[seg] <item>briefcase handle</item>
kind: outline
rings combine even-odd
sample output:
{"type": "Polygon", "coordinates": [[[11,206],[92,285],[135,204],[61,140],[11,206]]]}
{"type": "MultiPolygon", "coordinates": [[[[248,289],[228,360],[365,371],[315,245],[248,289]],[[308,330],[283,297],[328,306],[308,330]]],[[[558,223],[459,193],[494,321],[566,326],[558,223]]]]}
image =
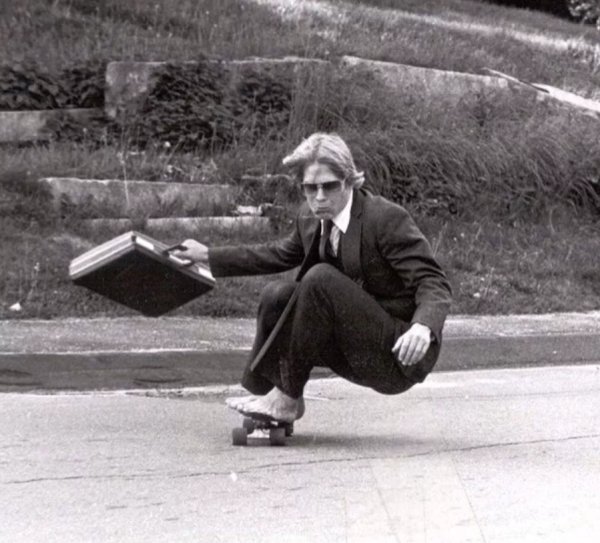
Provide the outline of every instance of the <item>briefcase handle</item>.
{"type": "Polygon", "coordinates": [[[180,243],[176,243],[176,244],[169,246],[162,251],[163,256],[164,255],[167,255],[172,251],[176,249],[185,249],[185,247],[184,245],[180,243]]]}
{"type": "MultiPolygon", "coordinates": [[[[186,249],[186,248],[183,244],[179,243],[169,246],[162,251],[163,256],[170,256],[170,252],[176,249],[186,249]]],[[[183,267],[188,267],[193,265],[195,263],[191,260],[188,262],[178,264],[183,267]]],[[[177,260],[182,260],[178,258],[177,260]]]]}

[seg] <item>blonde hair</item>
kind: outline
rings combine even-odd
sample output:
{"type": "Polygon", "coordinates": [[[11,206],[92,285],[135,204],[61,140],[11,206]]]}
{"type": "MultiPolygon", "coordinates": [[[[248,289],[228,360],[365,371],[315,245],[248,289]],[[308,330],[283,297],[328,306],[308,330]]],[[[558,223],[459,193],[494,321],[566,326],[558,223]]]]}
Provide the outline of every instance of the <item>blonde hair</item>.
{"type": "Polygon", "coordinates": [[[298,177],[302,177],[306,168],[313,163],[318,163],[326,165],[339,177],[346,180],[347,184],[354,188],[360,188],[365,181],[364,173],[357,170],[350,150],[342,138],[334,133],[315,133],[303,140],[293,152],[285,157],[282,162],[284,166],[290,167],[298,177]]]}

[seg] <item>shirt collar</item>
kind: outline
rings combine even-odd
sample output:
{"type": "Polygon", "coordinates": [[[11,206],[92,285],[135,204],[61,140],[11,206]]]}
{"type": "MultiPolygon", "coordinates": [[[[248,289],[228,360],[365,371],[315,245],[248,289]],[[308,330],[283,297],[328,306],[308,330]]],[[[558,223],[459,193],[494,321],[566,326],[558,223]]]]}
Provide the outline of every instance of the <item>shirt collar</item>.
{"type": "Polygon", "coordinates": [[[353,201],[353,195],[354,191],[350,191],[350,196],[346,205],[332,220],[334,224],[341,232],[345,234],[348,228],[350,220],[351,214],[351,209],[353,201]]]}

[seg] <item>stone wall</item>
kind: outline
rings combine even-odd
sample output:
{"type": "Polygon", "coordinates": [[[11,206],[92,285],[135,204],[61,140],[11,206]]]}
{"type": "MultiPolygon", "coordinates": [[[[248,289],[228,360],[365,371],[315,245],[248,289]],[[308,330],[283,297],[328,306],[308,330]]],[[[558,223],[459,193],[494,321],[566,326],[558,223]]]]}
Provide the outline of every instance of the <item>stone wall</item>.
{"type": "Polygon", "coordinates": [[[509,82],[500,78],[405,65],[388,62],[376,61],[349,56],[343,56],[340,62],[341,66],[348,70],[362,70],[372,75],[377,81],[381,82],[392,95],[409,95],[426,99],[442,99],[447,102],[454,103],[473,97],[483,90],[506,90],[509,82]]]}
{"type": "Polygon", "coordinates": [[[190,184],[167,182],[158,182],[86,179],[72,178],[44,178],[39,181],[50,189],[55,206],[59,208],[62,202],[67,201],[69,205],[81,208],[86,206],[98,211],[103,211],[103,215],[115,218],[125,218],[135,216],[148,216],[161,217],[172,215],[184,217],[198,215],[200,205],[205,211],[233,209],[237,195],[235,186],[229,185],[205,184],[190,184]]]}
{"type": "Polygon", "coordinates": [[[54,122],[69,117],[79,122],[83,122],[100,114],[101,109],[65,109],[63,110],[21,111],[0,111],[0,143],[21,143],[37,141],[44,141],[49,139],[51,135],[51,131],[48,127],[54,122]]]}
{"type": "MultiPolygon", "coordinates": [[[[536,85],[521,85],[509,82],[514,78],[491,75],[480,75],[447,71],[365,59],[351,56],[345,56],[333,61],[310,58],[286,57],[277,59],[257,58],[228,61],[206,61],[225,66],[229,84],[233,88],[240,79],[251,71],[267,73],[275,79],[282,78],[294,80],[310,72],[314,77],[332,70],[361,71],[373,77],[391,97],[404,97],[408,95],[422,100],[442,100],[450,106],[459,102],[476,98],[483,91],[505,92],[515,89],[525,92],[537,93],[539,99],[561,100],[549,92],[536,92],[536,85]]],[[[120,116],[134,116],[156,84],[160,73],[166,62],[110,62],[106,68],[105,112],[108,117],[114,119],[120,116]]],[[[17,143],[48,139],[48,124],[64,114],[81,120],[98,114],[98,110],[74,110],[63,110],[19,112],[0,112],[0,143],[13,142],[17,143]]],[[[193,61],[183,65],[195,65],[193,61]]]]}
{"type": "MultiPolygon", "coordinates": [[[[109,117],[114,119],[121,115],[135,115],[139,109],[144,99],[156,84],[161,68],[168,64],[167,62],[112,62],[107,65],[105,100],[105,112],[109,117]]],[[[227,61],[208,61],[217,64],[224,64],[228,69],[230,77],[229,85],[234,86],[237,80],[245,73],[250,70],[269,72],[275,77],[293,77],[299,75],[302,70],[307,67],[326,67],[328,62],[317,59],[293,57],[285,57],[280,59],[266,59],[262,58],[227,61]]],[[[193,61],[181,65],[194,65],[193,61]]]]}

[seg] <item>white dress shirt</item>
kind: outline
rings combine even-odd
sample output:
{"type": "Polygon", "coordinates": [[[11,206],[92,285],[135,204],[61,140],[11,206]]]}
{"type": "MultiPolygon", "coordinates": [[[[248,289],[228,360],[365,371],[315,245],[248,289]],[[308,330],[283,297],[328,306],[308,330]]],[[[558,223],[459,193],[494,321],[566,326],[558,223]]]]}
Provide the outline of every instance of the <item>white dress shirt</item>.
{"type": "MultiPolygon", "coordinates": [[[[353,192],[352,190],[348,201],[344,208],[334,217],[332,219],[333,223],[330,236],[330,243],[334,256],[338,255],[339,242],[341,233],[346,233],[349,225],[351,214],[351,210],[353,199],[353,192]]],[[[321,219],[321,234],[324,230],[324,223],[321,219]]]]}

